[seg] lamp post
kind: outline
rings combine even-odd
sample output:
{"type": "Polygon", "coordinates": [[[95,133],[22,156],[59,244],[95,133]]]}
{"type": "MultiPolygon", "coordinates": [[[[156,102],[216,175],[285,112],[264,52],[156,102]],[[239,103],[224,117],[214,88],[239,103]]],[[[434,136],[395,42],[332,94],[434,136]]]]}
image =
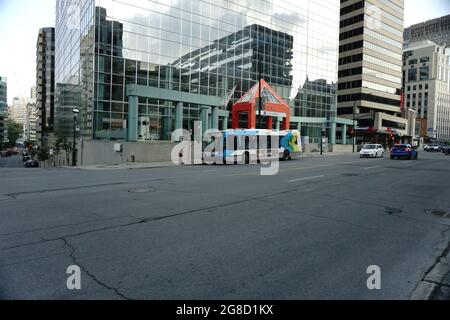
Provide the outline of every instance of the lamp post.
{"type": "Polygon", "coordinates": [[[77,117],[80,112],[79,109],[74,108],[72,111],[74,115],[73,128],[73,139],[72,158],[72,166],[76,166],[76,131],[77,121],[77,117]]]}
{"type": "Polygon", "coordinates": [[[261,58],[258,54],[259,59],[258,64],[258,72],[259,90],[259,100],[258,107],[259,111],[258,126],[259,129],[262,129],[262,111],[263,107],[262,94],[262,86],[261,88],[262,80],[262,65],[261,58]]]}
{"type": "MultiPolygon", "coordinates": [[[[354,101],[353,110],[353,135],[352,139],[353,149],[353,153],[355,153],[356,141],[356,104],[357,100],[354,101]]],[[[346,134],[345,132],[344,134],[346,134]]]]}

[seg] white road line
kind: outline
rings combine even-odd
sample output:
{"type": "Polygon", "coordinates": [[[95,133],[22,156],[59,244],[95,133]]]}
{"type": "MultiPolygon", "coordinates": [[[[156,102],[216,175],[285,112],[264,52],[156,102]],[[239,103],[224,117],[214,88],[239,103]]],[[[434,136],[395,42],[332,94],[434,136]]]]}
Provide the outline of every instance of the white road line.
{"type": "Polygon", "coordinates": [[[382,166],[371,166],[373,167],[367,167],[363,169],[366,170],[367,170],[379,168],[382,166]]]}
{"type": "Polygon", "coordinates": [[[311,177],[303,178],[293,180],[289,180],[289,182],[296,182],[308,180],[323,178],[325,176],[323,175],[318,175],[320,176],[315,176],[311,177]]]}

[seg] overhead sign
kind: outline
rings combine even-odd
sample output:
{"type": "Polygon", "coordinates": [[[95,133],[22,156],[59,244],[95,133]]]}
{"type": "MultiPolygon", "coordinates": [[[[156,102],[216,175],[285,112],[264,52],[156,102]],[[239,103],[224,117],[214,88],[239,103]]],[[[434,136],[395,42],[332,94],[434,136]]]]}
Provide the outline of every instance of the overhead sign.
{"type": "MultiPolygon", "coordinates": [[[[284,113],[275,112],[267,111],[263,111],[261,112],[262,116],[281,117],[286,117],[286,114],[284,113]]],[[[257,115],[260,115],[259,109],[257,112],[257,115]]]]}

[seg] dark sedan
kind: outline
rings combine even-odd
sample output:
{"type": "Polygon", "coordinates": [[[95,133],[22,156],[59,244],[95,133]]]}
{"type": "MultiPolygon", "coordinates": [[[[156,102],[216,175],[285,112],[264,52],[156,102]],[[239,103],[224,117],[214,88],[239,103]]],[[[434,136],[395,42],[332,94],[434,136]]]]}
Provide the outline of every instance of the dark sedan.
{"type": "Polygon", "coordinates": [[[24,168],[39,168],[39,162],[36,160],[30,160],[26,161],[24,166],[26,167],[24,168]]]}
{"type": "Polygon", "coordinates": [[[395,145],[392,149],[390,154],[390,158],[393,159],[399,159],[404,158],[409,159],[413,159],[417,160],[418,158],[418,153],[417,149],[408,144],[404,144],[402,145],[395,145]]]}

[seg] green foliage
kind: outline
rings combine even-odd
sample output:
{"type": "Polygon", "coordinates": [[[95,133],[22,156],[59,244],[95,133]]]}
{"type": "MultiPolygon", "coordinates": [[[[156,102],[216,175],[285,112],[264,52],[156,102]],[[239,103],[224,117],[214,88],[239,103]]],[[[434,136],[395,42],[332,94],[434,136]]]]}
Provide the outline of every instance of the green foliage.
{"type": "Polygon", "coordinates": [[[16,143],[17,140],[19,139],[22,132],[22,126],[12,121],[7,121],[8,139],[9,140],[8,147],[14,147],[16,143]]]}
{"type": "Polygon", "coordinates": [[[39,148],[37,154],[39,162],[40,161],[47,161],[50,157],[49,148],[45,148],[45,147],[43,148],[39,148]]]}
{"type": "Polygon", "coordinates": [[[72,145],[70,141],[65,137],[58,137],[56,141],[54,146],[55,156],[57,156],[62,153],[61,152],[61,151],[65,151],[66,153],[66,160],[68,165],[69,163],[69,153],[70,153],[72,149],[72,145]]]}

